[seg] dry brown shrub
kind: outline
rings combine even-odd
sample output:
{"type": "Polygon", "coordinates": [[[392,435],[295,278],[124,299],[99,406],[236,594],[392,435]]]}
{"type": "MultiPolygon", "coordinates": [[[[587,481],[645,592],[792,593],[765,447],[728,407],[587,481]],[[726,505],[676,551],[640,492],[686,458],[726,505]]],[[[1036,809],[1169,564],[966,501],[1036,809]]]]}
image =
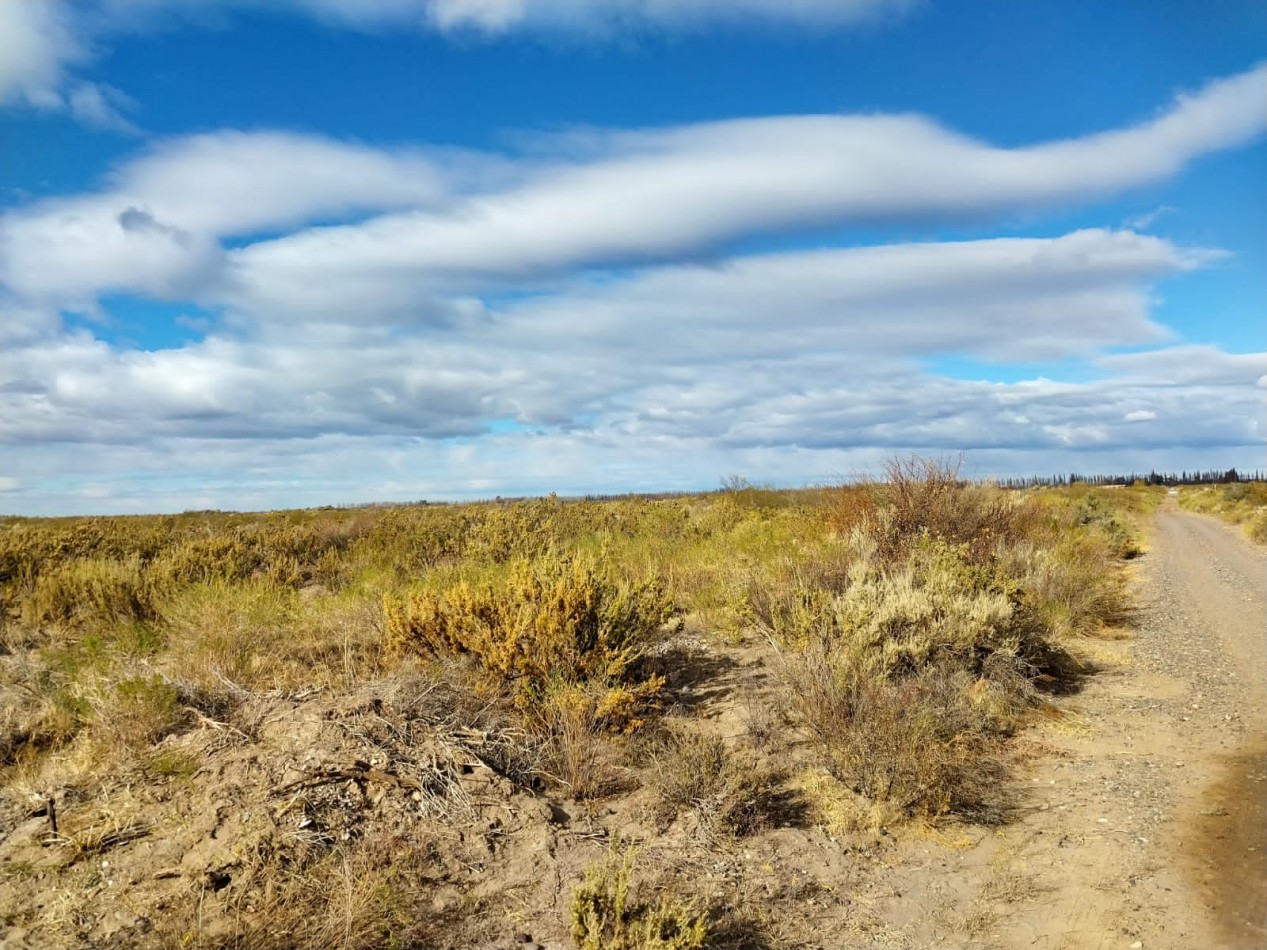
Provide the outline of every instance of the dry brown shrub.
{"type": "Polygon", "coordinates": [[[988,821],[997,820],[1004,810],[999,798],[1002,765],[982,720],[982,711],[972,701],[972,688],[978,680],[965,672],[930,668],[919,675],[892,679],[857,676],[843,678],[829,657],[812,651],[789,660],[788,677],[798,709],[824,755],[826,767],[859,795],[894,806],[908,817],[937,817],[953,812],[988,821]]]}
{"type": "Polygon", "coordinates": [[[843,484],[829,489],[825,496],[824,519],[829,527],[838,534],[845,535],[857,527],[865,525],[873,519],[878,509],[879,503],[877,487],[872,483],[843,484]]]}
{"type": "Polygon", "coordinates": [[[782,789],[783,775],[747,757],[732,752],[721,737],[680,728],[666,732],[652,758],[648,784],[657,797],[652,810],[656,822],[664,829],[683,813],[693,813],[698,819],[701,831],[710,838],[743,837],[757,832],[779,820],[792,806],[782,789]]]}
{"type": "Polygon", "coordinates": [[[951,463],[912,456],[904,459],[895,458],[887,464],[881,494],[884,516],[875,520],[874,531],[882,559],[900,562],[920,536],[933,536],[954,545],[963,545],[971,560],[980,563],[989,559],[1000,544],[1010,543],[1024,537],[1037,514],[1020,496],[1004,492],[992,486],[968,484],[959,477],[959,463],[951,463]]]}

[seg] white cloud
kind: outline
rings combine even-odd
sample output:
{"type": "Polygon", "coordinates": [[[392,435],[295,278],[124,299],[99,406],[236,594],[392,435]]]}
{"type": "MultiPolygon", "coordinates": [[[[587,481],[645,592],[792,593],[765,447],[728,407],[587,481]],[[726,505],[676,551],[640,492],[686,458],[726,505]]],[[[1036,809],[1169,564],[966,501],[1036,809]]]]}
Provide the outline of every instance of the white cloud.
{"type": "MultiPolygon", "coordinates": [[[[118,350],[82,332],[27,344],[6,371],[12,406],[0,432],[7,442],[143,443],[194,432],[231,440],[309,438],[325,432],[432,439],[480,433],[494,420],[513,419],[528,426],[606,431],[622,437],[709,439],[743,446],[778,441],[801,445],[842,438],[888,445],[905,439],[996,442],[1004,428],[1023,441],[1038,423],[1017,422],[1006,393],[1047,405],[1080,391],[1068,384],[990,389],[919,373],[919,361],[946,355],[1013,360],[1093,357],[1107,347],[1159,342],[1169,335],[1148,317],[1149,283],[1196,266],[1204,257],[1150,237],[1092,230],[1054,239],[1008,239],[757,255],[708,266],[677,265],[599,281],[582,276],[508,300],[437,297],[428,306],[447,321],[409,325],[371,299],[340,323],[250,322],[241,338],[215,336],[179,348],[150,351],[118,350]],[[979,428],[958,393],[987,394],[1002,421],[979,428]],[[938,386],[952,395],[928,401],[938,386]]],[[[167,237],[162,225],[139,213],[131,228],[167,237]]]]}
{"type": "Polygon", "coordinates": [[[1148,212],[1130,217],[1123,222],[1123,226],[1131,230],[1140,231],[1146,230],[1163,217],[1178,211],[1175,207],[1167,205],[1161,205],[1148,212]]]}
{"type": "Polygon", "coordinates": [[[127,115],[136,105],[125,93],[108,85],[76,79],[75,70],[92,59],[97,44],[82,15],[83,10],[62,0],[0,0],[0,106],[18,106],[52,112],[64,111],[86,126],[133,135],[139,130],[127,115]]]}
{"type": "Polygon", "coordinates": [[[79,83],[68,94],[67,101],[70,112],[75,119],[88,126],[129,134],[139,134],[139,128],[124,115],[135,106],[134,101],[121,91],[107,85],[94,83],[79,83]]]}
{"type": "Polygon", "coordinates": [[[3,216],[0,232],[0,276],[11,292],[33,304],[50,305],[94,313],[98,295],[126,291],[163,299],[186,297],[213,280],[222,267],[222,251],[212,236],[187,230],[169,218],[159,217],[140,203],[129,202],[116,195],[68,202],[54,201],[43,204],[35,214],[18,212],[3,216]]]}
{"type": "Polygon", "coordinates": [[[1267,126],[1257,91],[1267,75],[1266,67],[1211,84],[1157,119],[1133,128],[1029,148],[1003,149],[972,141],[916,116],[797,116],[739,120],[637,132],[599,132],[560,139],[549,156],[456,155],[437,150],[383,150],[296,134],[222,132],[163,142],[116,170],[102,193],[47,201],[4,215],[0,237],[0,280],[29,299],[89,310],[95,292],[131,291],[167,297],[187,293],[247,308],[319,314],[373,296],[399,294],[397,312],[438,286],[475,286],[493,279],[534,279],[580,266],[697,254],[752,235],[841,223],[982,216],[1086,200],[1161,178],[1208,150],[1232,145],[1267,126]],[[222,254],[222,239],[281,229],[283,236],[222,254]],[[285,232],[304,223],[382,212],[361,223],[285,232]],[[146,213],[159,226],[141,233],[121,228],[122,215],[146,213]]]}
{"type": "MultiPolygon", "coordinates": [[[[1010,384],[970,382],[888,368],[876,378],[838,381],[828,389],[778,395],[739,414],[727,408],[720,421],[721,434],[658,424],[651,415],[600,419],[589,425],[426,442],[386,432],[370,435],[326,431],[311,438],[206,437],[193,428],[144,442],[95,442],[70,449],[46,441],[9,454],[9,471],[23,486],[5,501],[5,509],[43,512],[180,510],[193,507],[266,508],[349,502],[600,491],[714,488],[720,475],[736,472],[786,484],[810,484],[879,469],[888,454],[910,450],[938,456],[963,451],[972,477],[1079,471],[1114,472],[1252,466],[1262,454],[1267,434],[1255,427],[1261,393],[1157,386],[1145,380],[1053,385],[1039,381],[1010,384]],[[70,493],[90,485],[109,489],[109,498],[79,503],[70,493]],[[1125,422],[1122,408],[1152,407],[1159,419],[1125,422]],[[68,451],[78,464],[68,468],[68,451]]],[[[696,390],[683,387],[662,406],[670,414],[689,405],[696,390]]],[[[719,390],[694,403],[701,415],[721,404],[719,390]]],[[[732,375],[731,394],[747,381],[732,375]]]]}
{"type": "Polygon", "coordinates": [[[1152,122],[1118,131],[1020,149],[997,148],[962,137],[916,116],[796,116],[709,123],[657,131],[596,134],[587,141],[584,158],[529,170],[528,179],[516,187],[472,196],[449,209],[386,215],[357,225],[314,229],[252,246],[234,255],[234,268],[247,294],[304,296],[313,273],[354,286],[382,272],[438,276],[523,276],[587,264],[657,258],[696,252],[749,234],[847,222],[972,217],[1088,200],[1164,178],[1205,152],[1231,146],[1267,129],[1260,91],[1267,78],[1267,65],[1212,84],[1152,122]]]}
{"type": "Polygon", "coordinates": [[[275,132],[220,132],[159,143],[111,175],[108,190],[99,194],[47,200],[0,216],[0,278],[15,294],[88,311],[98,293],[125,290],[166,298],[196,294],[216,280],[224,260],[219,240],[332,216],[404,207],[423,207],[445,199],[451,187],[489,165],[474,156],[460,166],[455,156],[438,153],[431,157],[407,150],[389,152],[312,136],[275,132]]]}
{"type": "Polygon", "coordinates": [[[301,0],[305,5],[319,9],[334,9],[343,14],[359,17],[382,15],[398,17],[421,5],[425,7],[429,22],[442,31],[473,29],[494,35],[520,28],[602,34],[633,29],[686,29],[723,24],[787,25],[817,28],[849,26],[888,14],[902,14],[918,4],[913,0],[730,0],[724,4],[706,0],[424,0],[423,4],[392,1],[357,4],[371,9],[352,14],[348,0],[301,0]]]}
{"type": "Polygon", "coordinates": [[[539,294],[491,311],[496,334],[509,345],[527,347],[536,340],[558,351],[577,338],[585,348],[607,352],[635,352],[661,366],[735,360],[773,360],[825,352],[913,356],[956,353],[997,360],[1057,359],[1096,353],[1104,346],[1163,341],[1169,333],[1148,318],[1148,283],[1199,266],[1208,252],[1182,250],[1162,240],[1126,232],[1082,231],[1054,239],[998,239],[766,254],[733,259],[713,265],[680,265],[650,269],[628,278],[567,283],[561,292],[539,294]]]}
{"type": "MultiPolygon", "coordinates": [[[[278,0],[278,4],[331,25],[364,29],[395,27],[449,31],[476,31],[493,37],[514,30],[604,36],[616,31],[676,30],[715,25],[762,26],[785,24],[791,27],[820,29],[850,27],[888,15],[901,15],[923,4],[922,0],[728,0],[724,4],[713,0],[278,0]]],[[[182,10],[173,11],[166,0],[96,0],[94,5],[114,22],[134,23],[159,16],[194,16],[208,9],[250,9],[254,0],[187,0],[182,10]]]]}
{"type": "Polygon", "coordinates": [[[77,37],[68,8],[58,0],[0,0],[0,104],[17,102],[41,108],[59,108],[62,104],[61,86],[67,67],[85,58],[87,50],[82,40],[77,37]]]}
{"type": "Polygon", "coordinates": [[[297,133],[225,131],[166,141],[117,171],[112,180],[116,197],[140,202],[189,229],[221,237],[298,224],[321,216],[404,207],[429,207],[446,197],[456,178],[475,175],[475,169],[462,169],[458,163],[482,167],[477,156],[437,153],[430,155],[411,149],[386,150],[297,133]]]}
{"type": "Polygon", "coordinates": [[[1159,350],[1105,356],[1098,359],[1097,364],[1110,372],[1134,378],[1146,378],[1158,385],[1189,386],[1195,384],[1237,386],[1249,386],[1267,370],[1267,353],[1230,354],[1213,345],[1185,345],[1159,350]]]}
{"type": "Polygon", "coordinates": [[[1262,132],[1267,116],[1252,107],[1267,66],[1212,85],[1141,125],[1058,143],[1007,149],[968,139],[918,116],[794,116],[707,123],[660,130],[590,132],[537,141],[518,155],[455,155],[431,148],[386,150],[283,132],[222,132],[161,142],[115,169],[97,193],[41,201],[0,216],[0,389],[6,401],[0,427],[16,503],[30,510],[90,490],[84,504],[187,508],[191,497],[237,507],[473,492],[698,487],[729,471],[800,482],[878,462],[887,451],[964,449],[1016,473],[1128,457],[1161,459],[1199,450],[1217,467],[1265,445],[1260,388],[1267,357],[1188,345],[1103,356],[1112,347],[1159,347],[1171,336],[1150,314],[1156,283],[1199,267],[1220,254],[1137,233],[1090,229],[1052,238],[1011,238],[737,255],[727,249],[747,239],[836,224],[967,219],[1089,200],[1168,176],[1207,152],[1262,132]],[[204,340],[149,351],[115,346],[61,323],[65,309],[93,314],[109,292],[202,305],[204,340]],[[935,370],[943,356],[989,361],[1083,360],[1071,380],[965,381],[935,370]],[[165,478],[185,487],[145,494],[165,478]]]}

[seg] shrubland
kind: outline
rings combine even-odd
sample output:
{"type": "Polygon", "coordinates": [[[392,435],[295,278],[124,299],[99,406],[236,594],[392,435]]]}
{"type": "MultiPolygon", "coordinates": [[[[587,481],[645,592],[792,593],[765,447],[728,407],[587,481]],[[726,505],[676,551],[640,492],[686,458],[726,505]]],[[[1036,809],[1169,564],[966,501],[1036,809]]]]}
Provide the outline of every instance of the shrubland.
{"type": "MultiPolygon", "coordinates": [[[[15,898],[32,894],[28,869],[62,890],[84,887],[85,854],[111,853],[115,860],[192,822],[209,776],[233,782],[243,813],[269,817],[242,821],[230,887],[214,869],[183,877],[165,901],[221,900],[217,918],[166,915],[176,930],[140,929],[127,938],[141,946],[266,946],[264,920],[289,921],[290,946],[446,946],[442,921],[494,913],[478,899],[437,911],[431,892],[474,865],[457,846],[492,792],[570,813],[628,802],[647,841],[668,834],[714,849],[790,824],[860,831],[907,822],[1008,821],[1009,738],[1086,674],[1078,643],[1128,622],[1132,611],[1122,565],[1140,552],[1140,528],[1160,490],[1071,488],[1011,491],[963,482],[953,464],[897,459],[877,481],[798,491],[758,489],[737,480],[717,494],[655,499],[557,500],[242,514],[204,512],[156,517],[0,521],[0,801],[7,828],[60,807],[61,830],[43,840],[36,866],[0,841],[0,888],[11,888],[2,918],[14,926],[38,926],[15,898]],[[725,700],[745,712],[739,734],[721,733],[701,711],[701,695],[729,696],[722,659],[744,649],[770,674],[767,692],[725,700]],[[325,789],[358,789],[355,808],[383,810],[386,791],[402,801],[392,829],[366,821],[336,831],[325,789]],[[294,743],[309,736],[335,736],[320,767],[294,743]],[[281,835],[277,792],[302,818],[281,835]]],[[[723,945],[716,912],[690,898],[674,901],[633,886],[633,852],[610,852],[573,880],[571,936],[578,947],[693,947],[723,945]]]]}
{"type": "Polygon", "coordinates": [[[1241,526],[1250,539],[1260,544],[1267,544],[1267,482],[1236,482],[1221,485],[1184,486],[1180,489],[1179,502],[1181,507],[1198,512],[1212,514],[1234,525],[1241,526]]]}

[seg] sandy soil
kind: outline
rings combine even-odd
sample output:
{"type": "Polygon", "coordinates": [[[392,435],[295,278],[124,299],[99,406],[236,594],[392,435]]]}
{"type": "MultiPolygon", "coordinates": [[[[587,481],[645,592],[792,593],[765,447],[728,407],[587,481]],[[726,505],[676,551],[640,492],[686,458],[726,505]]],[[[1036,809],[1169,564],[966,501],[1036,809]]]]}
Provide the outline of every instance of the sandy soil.
{"type": "MultiPolygon", "coordinates": [[[[1267,555],[1215,520],[1179,511],[1172,499],[1157,515],[1149,552],[1134,564],[1142,610],[1134,630],[1090,645],[1097,671],[1046,720],[1017,738],[1013,820],[996,828],[958,827],[837,837],[810,822],[794,794],[764,832],[744,839],[717,840],[686,816],[665,830],[647,819],[647,791],[581,806],[505,780],[492,737],[450,728],[424,708],[442,707],[407,681],[368,685],[355,696],[258,696],[247,707],[253,726],[230,730],[208,723],[168,742],[204,764],[191,779],[158,783],[127,777],[92,801],[63,796],[63,838],[49,839],[47,817],[31,810],[0,815],[0,945],[3,950],[119,946],[253,946],[233,937],[268,887],[255,873],[259,855],[356,839],[418,851],[416,898],[428,926],[405,936],[410,946],[494,948],[512,946],[521,932],[550,950],[568,947],[567,902],[586,865],[603,858],[614,835],[641,841],[646,869],[734,911],[726,946],[761,948],[1037,948],[1041,950],[1263,950],[1267,937],[1267,555]],[[91,849],[64,843],[103,827],[91,849]]],[[[684,645],[674,688],[681,717],[726,739],[750,743],[774,704],[775,685],[768,648],[756,639],[730,646],[704,637],[684,645]]],[[[805,754],[775,743],[772,759],[805,754]]]]}

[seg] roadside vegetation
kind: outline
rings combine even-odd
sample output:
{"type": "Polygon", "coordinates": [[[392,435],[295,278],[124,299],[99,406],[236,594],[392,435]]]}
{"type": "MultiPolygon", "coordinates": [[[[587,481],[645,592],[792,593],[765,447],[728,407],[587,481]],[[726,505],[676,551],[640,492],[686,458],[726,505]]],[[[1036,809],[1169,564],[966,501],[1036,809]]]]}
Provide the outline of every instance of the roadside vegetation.
{"type": "Polygon", "coordinates": [[[207,512],[148,517],[0,521],[0,921],[48,947],[107,942],[159,947],[411,947],[509,943],[502,920],[550,921],[578,947],[774,946],[807,892],[765,889],[765,917],[738,919],[688,872],[708,855],[791,828],[836,839],[910,827],[1009,821],[1011,740],[1033,716],[1048,714],[1089,670],[1079,644],[1127,624],[1132,610],[1122,566],[1141,551],[1139,526],[1165,489],[1064,487],[1010,491],[962,482],[952,465],[906,458],[873,482],[798,491],[771,491],[734,480],[716,494],[658,499],[558,500],[242,514],[207,512]],[[127,883],[126,911],[105,911],[107,895],[127,883]],[[538,865],[541,848],[552,854],[549,876],[538,865]]]}
{"type": "Polygon", "coordinates": [[[1267,482],[1257,481],[1207,486],[1186,486],[1180,489],[1179,500],[1180,506],[1188,510],[1215,515],[1231,524],[1241,526],[1249,538],[1258,544],[1267,544],[1267,482]]]}

